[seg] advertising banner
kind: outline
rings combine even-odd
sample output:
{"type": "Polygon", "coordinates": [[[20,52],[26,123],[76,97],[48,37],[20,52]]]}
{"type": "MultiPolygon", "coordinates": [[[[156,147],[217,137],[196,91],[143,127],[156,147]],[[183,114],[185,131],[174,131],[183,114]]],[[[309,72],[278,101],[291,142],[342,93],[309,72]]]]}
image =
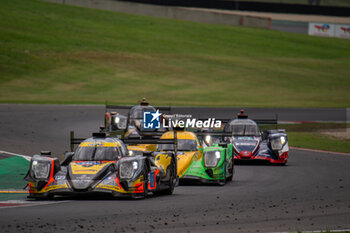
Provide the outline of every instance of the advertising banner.
{"type": "Polygon", "coordinates": [[[335,36],[341,38],[346,38],[350,39],[350,25],[335,25],[335,36]]]}
{"type": "Polygon", "coordinates": [[[323,23],[309,23],[308,34],[311,35],[316,36],[333,37],[335,36],[335,25],[331,24],[323,23]]]}

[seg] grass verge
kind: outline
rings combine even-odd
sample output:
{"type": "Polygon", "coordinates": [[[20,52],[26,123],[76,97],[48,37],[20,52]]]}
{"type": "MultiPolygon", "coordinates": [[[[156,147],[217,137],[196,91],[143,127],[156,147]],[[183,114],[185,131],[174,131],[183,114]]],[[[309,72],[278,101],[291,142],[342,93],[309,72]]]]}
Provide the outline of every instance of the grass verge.
{"type": "Polygon", "coordinates": [[[0,2],[0,102],[17,103],[102,103],[106,100],[121,104],[134,103],[144,95],[154,104],[163,105],[298,107],[348,107],[350,96],[350,70],[345,67],[350,67],[350,41],[345,39],[312,37],[304,35],[250,28],[212,25],[111,12],[43,2],[38,0],[13,0],[0,2]]]}
{"type": "Polygon", "coordinates": [[[314,149],[329,151],[350,153],[350,140],[340,139],[328,136],[322,135],[318,133],[302,132],[288,132],[288,137],[289,145],[294,147],[298,147],[314,149]]]}

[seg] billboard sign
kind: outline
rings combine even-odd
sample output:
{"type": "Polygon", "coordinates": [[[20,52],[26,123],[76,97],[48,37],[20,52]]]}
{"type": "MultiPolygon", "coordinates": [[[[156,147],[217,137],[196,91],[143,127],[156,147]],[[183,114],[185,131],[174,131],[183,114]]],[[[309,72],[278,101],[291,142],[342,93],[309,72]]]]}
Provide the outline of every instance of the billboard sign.
{"type": "Polygon", "coordinates": [[[341,38],[346,38],[350,39],[350,25],[335,25],[335,36],[341,38]]]}
{"type": "Polygon", "coordinates": [[[335,36],[335,25],[326,23],[309,23],[308,34],[311,35],[316,36],[333,37],[335,36]]]}

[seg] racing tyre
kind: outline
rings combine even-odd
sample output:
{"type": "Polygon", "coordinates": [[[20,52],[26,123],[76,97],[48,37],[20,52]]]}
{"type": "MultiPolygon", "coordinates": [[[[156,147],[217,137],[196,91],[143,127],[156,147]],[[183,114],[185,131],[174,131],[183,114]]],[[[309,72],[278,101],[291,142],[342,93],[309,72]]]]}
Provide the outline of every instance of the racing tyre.
{"type": "Polygon", "coordinates": [[[146,166],[145,165],[144,179],[143,183],[144,187],[144,191],[142,197],[143,198],[147,198],[148,194],[148,170],[146,166]]]}
{"type": "Polygon", "coordinates": [[[143,199],[147,198],[148,194],[148,170],[146,165],[145,164],[144,170],[143,177],[144,175],[143,185],[144,189],[143,193],[133,193],[132,195],[132,199],[143,199]]]}
{"type": "Polygon", "coordinates": [[[168,188],[159,192],[162,194],[165,195],[172,195],[173,192],[176,185],[177,172],[175,170],[176,168],[174,163],[172,159],[171,168],[169,171],[170,172],[169,181],[169,188],[168,188]]]}
{"type": "Polygon", "coordinates": [[[217,183],[221,186],[224,186],[226,183],[227,178],[226,177],[226,169],[227,163],[225,158],[224,167],[225,167],[224,172],[224,179],[223,180],[219,180],[219,183],[217,183]]]}
{"type": "Polygon", "coordinates": [[[227,183],[228,182],[232,181],[233,177],[234,169],[233,157],[232,160],[232,164],[230,170],[229,168],[230,176],[226,178],[227,183]]]}

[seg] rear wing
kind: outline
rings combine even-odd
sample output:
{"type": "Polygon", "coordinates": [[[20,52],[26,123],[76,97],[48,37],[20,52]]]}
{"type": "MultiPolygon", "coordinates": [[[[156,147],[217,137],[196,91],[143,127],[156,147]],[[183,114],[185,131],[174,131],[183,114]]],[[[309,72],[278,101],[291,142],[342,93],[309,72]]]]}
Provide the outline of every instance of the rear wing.
{"type": "MultiPolygon", "coordinates": [[[[176,155],[177,153],[177,144],[178,146],[177,137],[177,133],[178,132],[174,131],[174,139],[160,139],[156,138],[142,139],[126,139],[118,138],[126,144],[170,144],[174,144],[174,151],[176,155]]],[[[87,138],[75,138],[75,134],[74,131],[70,131],[70,148],[73,153],[75,145],[79,144],[85,140],[87,138]]],[[[107,135],[104,133],[93,133],[93,136],[100,137],[104,137],[107,135]]]]}
{"type": "MultiPolygon", "coordinates": [[[[107,112],[109,110],[129,110],[135,105],[110,105],[106,103],[105,108],[105,112],[107,112]]],[[[157,109],[158,109],[163,112],[171,113],[173,112],[173,108],[169,106],[152,106],[157,109]]]]}
{"type": "MultiPolygon", "coordinates": [[[[140,139],[146,140],[151,138],[152,139],[158,139],[167,131],[142,131],[138,131],[138,133],[140,137],[140,139]]],[[[102,132],[106,132],[106,133],[110,134],[111,137],[117,137],[117,138],[122,140],[126,140],[127,139],[123,139],[123,134],[124,136],[125,132],[124,130],[114,130],[110,131],[102,130],[102,132]]],[[[150,142],[149,144],[151,144],[150,142]]]]}

